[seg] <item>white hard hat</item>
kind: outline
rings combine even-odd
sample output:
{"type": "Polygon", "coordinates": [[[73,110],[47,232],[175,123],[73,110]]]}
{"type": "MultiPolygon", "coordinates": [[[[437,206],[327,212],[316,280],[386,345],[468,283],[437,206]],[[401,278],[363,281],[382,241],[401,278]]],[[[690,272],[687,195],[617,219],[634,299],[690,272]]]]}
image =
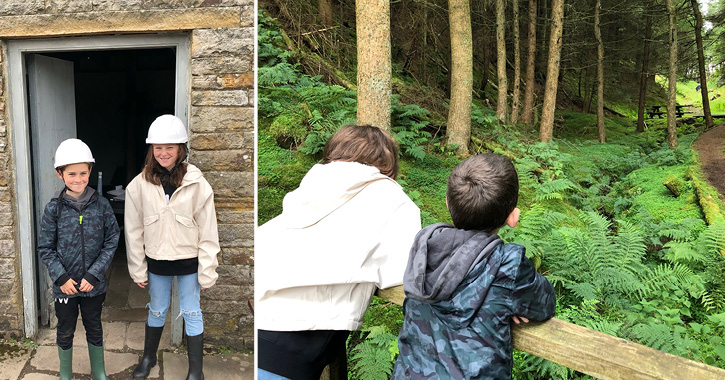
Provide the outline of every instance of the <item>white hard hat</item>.
{"type": "Polygon", "coordinates": [[[58,146],[54,159],[54,167],[56,168],[70,164],[91,162],[89,163],[94,163],[95,161],[89,147],[82,141],[78,139],[72,138],[64,141],[58,146]]]}
{"type": "Polygon", "coordinates": [[[152,123],[149,128],[146,143],[149,144],[165,144],[184,143],[188,142],[188,135],[185,126],[181,119],[173,115],[167,115],[158,116],[152,123]]]}

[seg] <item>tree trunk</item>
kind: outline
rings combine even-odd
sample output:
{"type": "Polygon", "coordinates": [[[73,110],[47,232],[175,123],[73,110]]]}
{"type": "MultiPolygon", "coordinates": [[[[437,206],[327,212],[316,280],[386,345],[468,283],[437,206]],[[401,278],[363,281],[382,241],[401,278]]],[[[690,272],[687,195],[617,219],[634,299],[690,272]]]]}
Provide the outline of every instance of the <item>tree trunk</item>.
{"type": "Polygon", "coordinates": [[[470,139],[471,125],[472,79],[472,36],[470,6],[468,0],[449,0],[449,16],[451,51],[451,84],[450,107],[448,117],[447,128],[448,144],[457,144],[457,153],[461,154],[468,153],[468,144],[470,139]]]}
{"type": "Polygon", "coordinates": [[[526,84],[524,98],[524,103],[522,115],[522,122],[528,124],[532,124],[533,114],[533,109],[535,82],[536,39],[536,26],[537,4],[537,0],[529,0],[528,48],[527,55],[526,84]]]}
{"type": "Polygon", "coordinates": [[[702,17],[697,0],[691,0],[692,5],[696,20],[695,33],[698,57],[701,92],[703,107],[703,113],[707,128],[714,126],[709,103],[709,97],[707,87],[707,78],[705,68],[705,60],[703,48],[702,35],[703,22],[702,17]]]}
{"type": "Polygon", "coordinates": [[[483,98],[486,98],[485,91],[488,81],[490,72],[491,52],[490,44],[491,39],[489,31],[485,24],[482,25],[483,35],[483,58],[482,79],[480,87],[480,91],[483,98]]]}
{"type": "Polygon", "coordinates": [[[544,100],[542,108],[542,114],[540,132],[540,137],[542,142],[549,142],[553,136],[553,127],[556,102],[556,98],[558,87],[558,80],[560,65],[560,60],[562,41],[564,5],[564,0],[553,0],[551,10],[551,33],[549,47],[547,75],[544,93],[544,100]]]}
{"type": "Polygon", "coordinates": [[[428,49],[427,45],[428,37],[428,10],[427,5],[428,4],[424,3],[420,5],[422,8],[422,19],[421,23],[422,27],[421,34],[421,53],[422,75],[424,83],[428,83],[428,49]]]}
{"type": "Polygon", "coordinates": [[[511,117],[511,123],[515,124],[518,122],[520,102],[520,89],[521,75],[520,42],[519,19],[519,4],[518,0],[513,0],[512,6],[513,8],[513,21],[514,55],[514,76],[513,95],[511,117]]]}
{"type": "Polygon", "coordinates": [[[390,0],[356,0],[357,58],[358,62],[357,83],[357,123],[373,125],[389,131],[391,120],[391,72],[390,9],[390,0]]]}
{"type": "Polygon", "coordinates": [[[505,8],[506,0],[496,0],[496,24],[497,56],[497,65],[498,93],[496,114],[498,119],[502,122],[506,122],[507,106],[507,95],[508,87],[506,69],[506,52],[505,29],[505,8]]]}
{"type": "Polygon", "coordinates": [[[332,6],[331,0],[318,0],[318,11],[320,20],[322,25],[326,27],[333,27],[332,6]]]}
{"type": "Polygon", "coordinates": [[[669,18],[669,78],[667,112],[667,133],[669,146],[673,147],[677,146],[676,121],[676,98],[677,64],[677,32],[676,9],[673,0],[666,0],[666,6],[669,18]]]}
{"type": "Polygon", "coordinates": [[[604,123],[604,73],[603,69],[604,51],[603,43],[600,26],[600,20],[601,0],[596,0],[594,22],[594,32],[597,43],[597,114],[597,120],[599,139],[600,144],[606,142],[606,135],[604,123]]]}
{"type": "Polygon", "coordinates": [[[641,74],[640,79],[639,104],[638,109],[638,116],[636,132],[644,132],[644,116],[645,110],[646,94],[649,77],[650,46],[650,42],[652,35],[652,22],[650,14],[650,0],[645,0],[644,8],[645,18],[645,29],[643,53],[641,74]]]}

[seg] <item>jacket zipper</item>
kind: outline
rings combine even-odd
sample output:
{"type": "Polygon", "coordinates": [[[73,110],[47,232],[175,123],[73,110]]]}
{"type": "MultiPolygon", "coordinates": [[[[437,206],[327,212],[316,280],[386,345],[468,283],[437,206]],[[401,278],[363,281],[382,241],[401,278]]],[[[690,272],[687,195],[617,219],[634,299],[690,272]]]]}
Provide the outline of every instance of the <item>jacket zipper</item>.
{"type": "MultiPolygon", "coordinates": [[[[79,217],[79,221],[81,238],[81,248],[82,258],[83,272],[85,273],[87,270],[86,266],[85,253],[85,246],[84,231],[82,222],[83,218],[82,211],[79,217]]],[[[82,280],[84,278],[81,278],[81,282],[82,280]]]]}
{"type": "Polygon", "coordinates": [[[83,276],[80,281],[82,281],[88,269],[86,266],[86,262],[85,243],[83,223],[82,224],[83,218],[83,211],[88,207],[90,203],[94,200],[92,196],[89,200],[79,211],[79,220],[81,240],[81,250],[82,258],[83,272],[83,276]]]}
{"type": "MultiPolygon", "coordinates": [[[[89,200],[80,210],[74,207],[68,206],[72,209],[78,210],[79,214],[79,221],[81,240],[81,251],[83,270],[83,277],[87,270],[86,265],[85,248],[85,244],[84,231],[82,222],[83,218],[83,212],[88,205],[94,200],[92,195],[89,200]]],[[[65,187],[59,198],[60,204],[58,206],[62,208],[64,204],[63,197],[63,192],[65,192],[65,187]]],[[[81,282],[83,278],[82,276],[81,282]]]]}

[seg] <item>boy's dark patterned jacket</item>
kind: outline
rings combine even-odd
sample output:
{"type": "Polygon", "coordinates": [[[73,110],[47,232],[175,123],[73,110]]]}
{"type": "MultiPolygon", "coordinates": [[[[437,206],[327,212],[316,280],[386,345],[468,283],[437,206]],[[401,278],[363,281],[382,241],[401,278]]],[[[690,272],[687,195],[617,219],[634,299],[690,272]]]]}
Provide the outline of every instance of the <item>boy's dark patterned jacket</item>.
{"type": "Polygon", "coordinates": [[[88,189],[94,193],[80,211],[66,200],[68,196],[64,190],[56,194],[46,206],[43,214],[37,248],[41,259],[47,267],[53,284],[53,298],[61,298],[85,296],[92,297],[105,293],[107,289],[106,274],[117,247],[120,231],[111,206],[108,200],[98,195],[92,188],[88,189]],[[74,295],[65,295],[59,288],[72,277],[79,285],[83,277],[95,287],[89,292],[79,292],[74,295]]]}
{"type": "Polygon", "coordinates": [[[541,275],[536,272],[532,264],[524,255],[524,247],[514,244],[504,244],[498,236],[478,231],[459,230],[448,224],[438,223],[420,230],[411,251],[404,279],[406,298],[404,305],[404,323],[399,336],[399,356],[393,372],[392,379],[511,379],[512,366],[511,317],[517,315],[539,322],[554,316],[555,294],[552,285],[541,275]]]}

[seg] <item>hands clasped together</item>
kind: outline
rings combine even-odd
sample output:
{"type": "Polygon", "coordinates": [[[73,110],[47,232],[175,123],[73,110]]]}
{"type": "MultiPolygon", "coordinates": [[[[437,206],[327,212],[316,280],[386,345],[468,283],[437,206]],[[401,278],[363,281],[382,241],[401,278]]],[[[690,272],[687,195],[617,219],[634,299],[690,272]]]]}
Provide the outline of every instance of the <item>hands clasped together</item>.
{"type": "Polygon", "coordinates": [[[82,279],[80,286],[76,289],[77,282],[71,278],[63,285],[60,288],[63,293],[67,295],[73,295],[78,293],[79,291],[84,292],[90,292],[95,287],[85,279],[82,279]]]}

